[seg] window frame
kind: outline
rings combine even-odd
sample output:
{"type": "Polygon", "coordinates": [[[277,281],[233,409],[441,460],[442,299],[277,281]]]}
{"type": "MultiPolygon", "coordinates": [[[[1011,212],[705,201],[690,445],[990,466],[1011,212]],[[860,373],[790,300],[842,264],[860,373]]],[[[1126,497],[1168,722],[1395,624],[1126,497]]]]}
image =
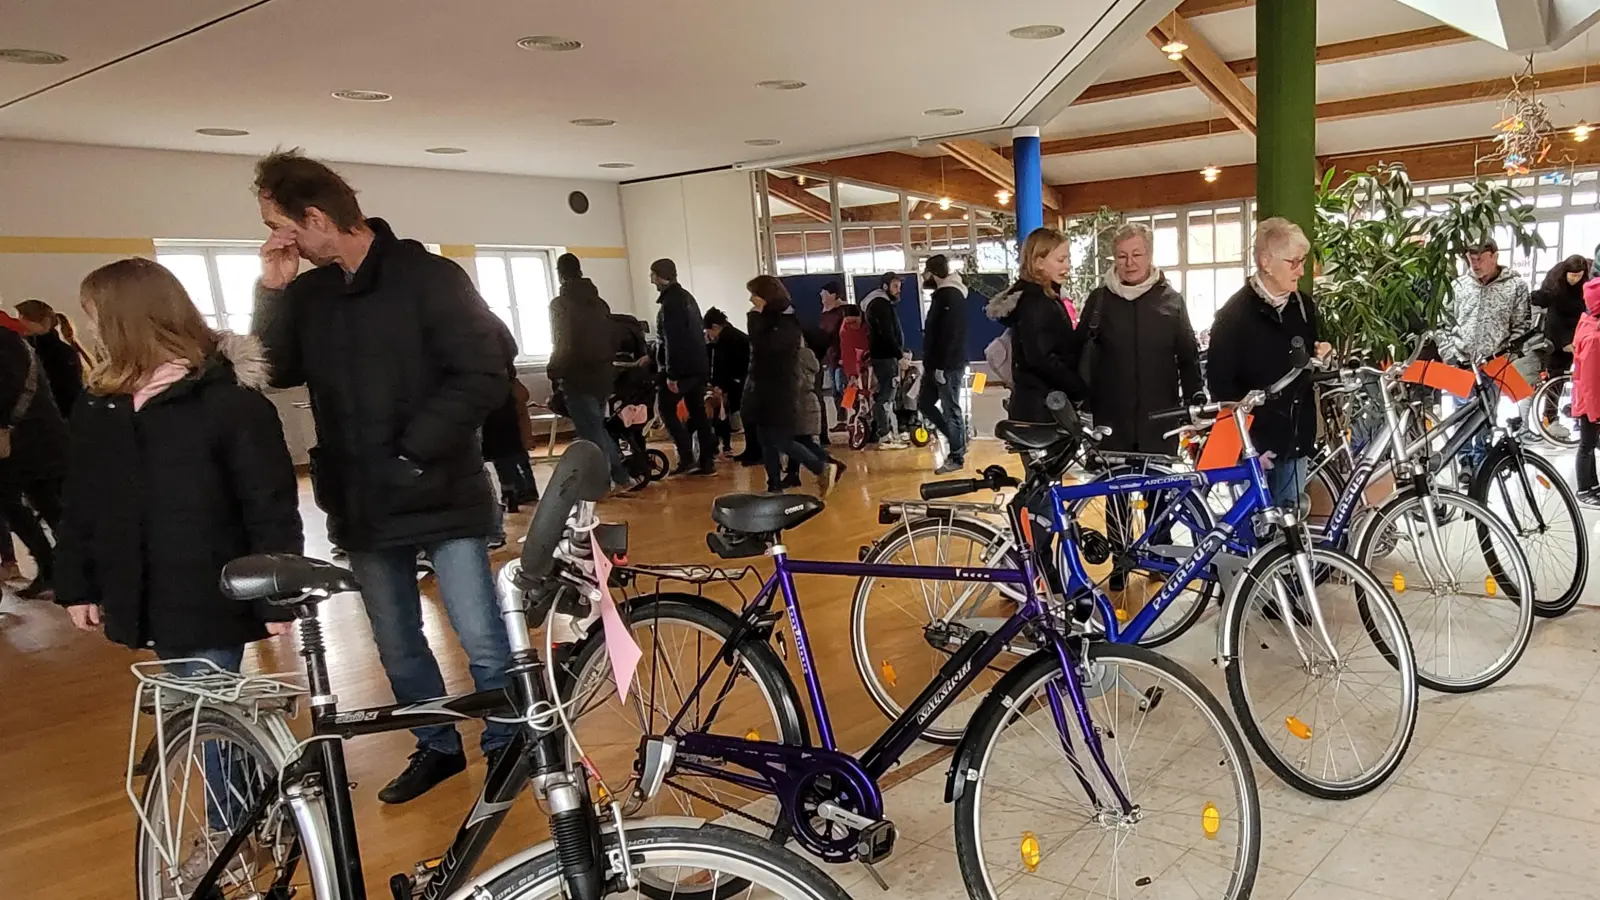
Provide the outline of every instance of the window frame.
{"type": "MultiPolygon", "coordinates": [[[[184,239],[154,239],[155,261],[160,264],[162,255],[198,255],[203,258],[215,313],[211,314],[201,313],[208,326],[219,331],[232,331],[227,326],[227,317],[238,314],[227,309],[225,293],[217,259],[219,255],[245,255],[241,250],[258,255],[264,240],[206,240],[184,239]]],[[[252,284],[252,304],[247,316],[254,317],[253,290],[252,284]]],[[[243,333],[248,333],[248,326],[243,333]]]]}
{"type": "Polygon", "coordinates": [[[474,249],[473,265],[470,275],[481,296],[482,290],[477,270],[478,260],[485,257],[500,258],[504,267],[512,321],[510,326],[517,349],[515,364],[519,366],[547,366],[553,347],[553,328],[551,328],[552,345],[549,351],[541,353],[528,352],[523,346],[522,310],[519,302],[511,261],[516,258],[534,257],[543,259],[547,297],[545,312],[547,327],[549,327],[550,308],[559,293],[555,270],[555,260],[563,248],[532,246],[498,245],[476,245],[474,249]]]}

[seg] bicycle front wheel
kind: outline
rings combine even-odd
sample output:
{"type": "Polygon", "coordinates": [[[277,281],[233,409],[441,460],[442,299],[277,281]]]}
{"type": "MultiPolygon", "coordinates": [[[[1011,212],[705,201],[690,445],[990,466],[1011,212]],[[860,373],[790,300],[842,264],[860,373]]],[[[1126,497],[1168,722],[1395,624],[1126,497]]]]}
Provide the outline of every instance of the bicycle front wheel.
{"type": "Polygon", "coordinates": [[[1558,617],[1574,607],[1587,582],[1589,553],[1588,536],[1576,497],[1557,468],[1546,458],[1530,451],[1501,446],[1491,450],[1473,476],[1469,497],[1486,506],[1514,532],[1528,559],[1534,579],[1534,609],[1540,617],[1558,617]]]}
{"type": "MultiPolygon", "coordinates": [[[[626,831],[631,868],[639,880],[639,887],[615,896],[660,898],[660,885],[728,886],[706,894],[718,900],[739,896],[776,897],[785,900],[849,900],[849,895],[815,865],[792,851],[751,834],[710,824],[695,828],[639,826],[626,831]]],[[[466,892],[476,900],[546,900],[564,896],[560,859],[554,846],[532,855],[506,861],[478,878],[466,892]]],[[[613,831],[603,834],[601,859],[606,861],[610,877],[617,874],[609,865],[620,856],[621,844],[613,831]]]]}
{"type": "Polygon", "coordinates": [[[1532,410],[1540,432],[1545,438],[1560,446],[1575,447],[1579,442],[1579,424],[1571,414],[1572,398],[1572,380],[1570,375],[1560,375],[1547,380],[1533,396],[1532,410]]]}
{"type": "Polygon", "coordinates": [[[1251,558],[1230,594],[1224,616],[1223,657],[1230,699],[1243,732],[1264,763],[1283,781],[1302,792],[1326,799],[1346,799],[1372,791],[1398,768],[1414,732],[1418,699],[1415,659],[1404,621],[1392,597],[1368,570],[1345,554],[1319,547],[1308,550],[1311,585],[1293,555],[1281,543],[1251,558]],[[1312,608],[1321,609],[1323,626],[1319,626],[1312,608]]]}
{"type": "Polygon", "coordinates": [[[972,750],[956,804],[956,850],[969,897],[988,900],[1000,892],[1057,896],[1151,900],[1235,900],[1249,896],[1255,878],[1261,839],[1259,797],[1246,748],[1218,701],[1190,672],[1154,651],[1139,646],[1088,642],[1079,670],[1086,708],[1114,786],[1086,750],[1066,680],[1054,650],[1039,651],[1011,672],[974,717],[968,736],[972,750]]]}
{"type": "Polygon", "coordinates": [[[1419,682],[1430,689],[1453,694],[1477,690],[1497,682],[1515,666],[1528,645],[1533,625],[1532,580],[1526,557],[1510,531],[1483,506],[1458,493],[1440,491],[1401,495],[1375,512],[1355,555],[1383,583],[1391,585],[1413,642],[1419,682]]]}

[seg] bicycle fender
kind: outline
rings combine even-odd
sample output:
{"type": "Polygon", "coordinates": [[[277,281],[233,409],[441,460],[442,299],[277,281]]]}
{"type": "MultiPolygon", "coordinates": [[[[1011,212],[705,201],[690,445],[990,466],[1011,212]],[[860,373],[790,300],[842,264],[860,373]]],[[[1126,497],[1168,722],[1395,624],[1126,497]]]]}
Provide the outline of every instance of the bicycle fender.
{"type": "Polygon", "coordinates": [[[946,803],[953,803],[961,797],[967,783],[978,779],[982,751],[971,727],[971,723],[987,721],[989,717],[1002,715],[1006,710],[1007,696],[1020,682],[1038,679],[1038,670],[1058,667],[1055,647],[1048,646],[1035,652],[1015,666],[992,687],[970,720],[951,758],[944,798],[946,803]]]}

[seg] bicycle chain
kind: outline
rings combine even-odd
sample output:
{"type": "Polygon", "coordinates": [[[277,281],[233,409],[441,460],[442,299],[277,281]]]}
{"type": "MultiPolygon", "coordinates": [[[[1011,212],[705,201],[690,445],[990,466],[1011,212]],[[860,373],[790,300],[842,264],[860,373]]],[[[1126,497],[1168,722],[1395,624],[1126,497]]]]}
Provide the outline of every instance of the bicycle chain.
{"type": "Polygon", "coordinates": [[[706,795],[687,787],[673,780],[668,780],[667,784],[674,789],[759,825],[772,829],[777,828],[777,822],[769,822],[746,812],[740,809],[736,809],[706,795]]]}

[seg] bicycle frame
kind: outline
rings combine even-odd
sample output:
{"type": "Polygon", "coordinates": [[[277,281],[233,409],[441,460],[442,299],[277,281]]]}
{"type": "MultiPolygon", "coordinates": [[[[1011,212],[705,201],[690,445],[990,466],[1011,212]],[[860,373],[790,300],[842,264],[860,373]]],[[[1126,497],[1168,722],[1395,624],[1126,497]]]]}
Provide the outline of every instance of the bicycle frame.
{"type": "MultiPolygon", "coordinates": [[[[877,782],[919,738],[926,723],[939,715],[1025,630],[1031,630],[1043,652],[1055,652],[1068,689],[1065,703],[1054,683],[1047,689],[1051,714],[1075,771],[1093,803],[1101,802],[1081,773],[1073,745],[1066,702],[1084,744],[1123,813],[1133,808],[1106,761],[1077,672],[1078,640],[1057,630],[1044,599],[1033,590],[1037,579],[1030,554],[1022,554],[1019,568],[951,567],[794,560],[780,543],[770,550],[775,570],[745,608],[724,646],[735,647],[746,637],[770,626],[770,608],[780,595],[784,601],[817,730],[817,746],[799,746],[696,732],[678,735],[676,768],[777,796],[787,818],[794,818],[801,791],[823,774],[842,780],[858,806],[854,816],[875,822],[883,818],[882,795],[877,782]],[[792,576],[807,575],[997,583],[1021,586],[1025,597],[1018,610],[994,633],[972,632],[915,700],[858,758],[838,749],[792,576]],[[729,771],[718,763],[732,763],[754,774],[729,771]]],[[[812,852],[831,860],[849,859],[854,838],[822,844],[802,829],[795,829],[795,838],[812,852]]],[[[717,662],[706,668],[665,731],[671,735],[708,684],[717,662]]],[[[1015,505],[1008,511],[1013,527],[1020,527],[1022,512],[1015,505]]]]}

